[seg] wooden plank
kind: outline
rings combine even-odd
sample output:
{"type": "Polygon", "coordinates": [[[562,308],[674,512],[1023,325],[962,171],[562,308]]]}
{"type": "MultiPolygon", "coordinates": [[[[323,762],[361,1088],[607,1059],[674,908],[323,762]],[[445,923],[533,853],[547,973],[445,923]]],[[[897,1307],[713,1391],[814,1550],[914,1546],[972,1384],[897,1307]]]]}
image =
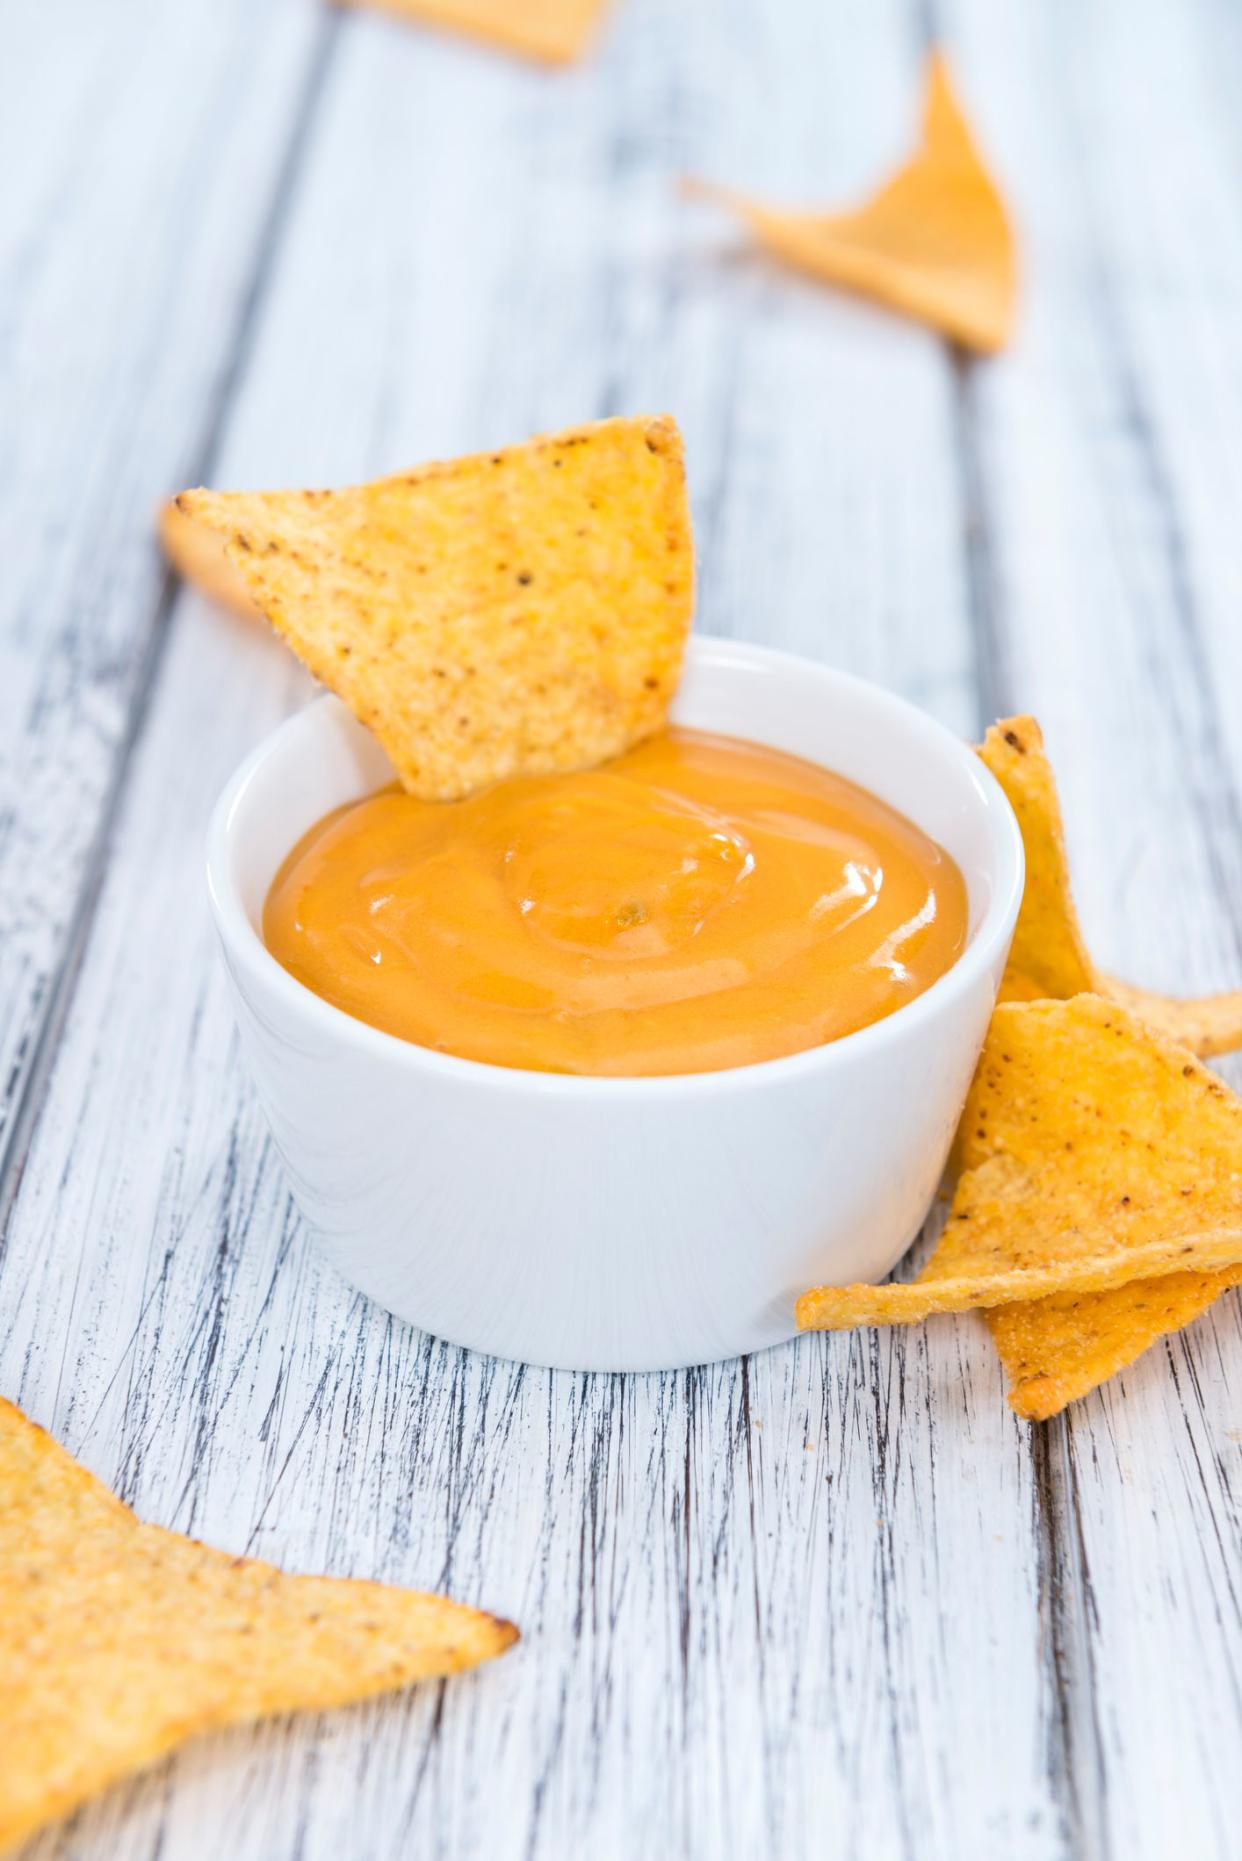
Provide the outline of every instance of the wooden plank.
{"type": "MultiPolygon", "coordinates": [[[[752,1360],[664,1378],[556,1376],[470,1357],[393,1324],[322,1267],[299,1224],[239,1064],[200,893],[201,838],[209,803],[241,753],[304,693],[277,647],[187,597],[177,606],[43,1112],[16,1200],[0,1295],[0,1381],[150,1517],[299,1565],[444,1585],[515,1615],[527,1642],[493,1671],[365,1711],[210,1741],[78,1819],[72,1852],[179,1859],[217,1848],[242,1856],[806,1853],[1060,1855],[1054,1687],[1038,1620],[1048,1549],[1024,1435],[1004,1409],[997,1366],[968,1320],[900,1336],[812,1338],[752,1360]]],[[[736,256],[727,234],[680,203],[671,182],[689,168],[797,190],[854,186],[908,135],[915,52],[900,9],[862,8],[827,25],[817,9],[665,8],[630,0],[596,63],[554,78],[372,18],[349,19],[218,463],[221,482],[346,478],[606,410],[673,405],[688,430],[707,628],[781,642],[885,678],[963,728],[975,723],[952,375],[933,339],[736,256]]]]}
{"type": "Polygon", "coordinates": [[[0,1159],[25,1095],[46,1020],[58,1012],[59,976],[72,973],[79,907],[88,914],[110,805],[162,639],[162,573],[151,539],[156,501],[210,457],[215,407],[244,343],[249,293],[261,276],[288,177],[283,165],[315,87],[330,27],[295,0],[280,0],[259,12],[241,0],[188,0],[176,6],[104,7],[64,1],[18,10],[6,33],[5,109],[0,114],[0,295],[3,456],[0,471],[0,837],[0,1159]]]}
{"type": "MultiPolygon", "coordinates": [[[[1226,709],[1238,684],[1236,484],[1242,465],[1234,413],[1242,350],[1232,311],[1242,284],[1238,167],[1228,156],[1239,51],[1212,20],[1146,6],[1014,15],[968,0],[952,9],[955,45],[970,94],[1015,200],[1025,233],[1029,291],[1018,348],[972,386],[1008,681],[1002,702],[1042,716],[1064,792],[1074,866],[1089,939],[1102,960],[1138,980],[1188,991],[1235,984],[1242,973],[1238,748],[1226,709]]],[[[1050,1427],[1040,1450],[1069,1580],[1053,1629],[1077,1682],[1067,1703],[1067,1749],[1077,1837],[1092,1853],[1229,1855],[1235,1847],[1227,1759],[1240,1734],[1242,1639],[1237,1593],[1236,1412],[1242,1361],[1237,1295],[1229,1295],[1206,1317],[1050,1427]]]]}

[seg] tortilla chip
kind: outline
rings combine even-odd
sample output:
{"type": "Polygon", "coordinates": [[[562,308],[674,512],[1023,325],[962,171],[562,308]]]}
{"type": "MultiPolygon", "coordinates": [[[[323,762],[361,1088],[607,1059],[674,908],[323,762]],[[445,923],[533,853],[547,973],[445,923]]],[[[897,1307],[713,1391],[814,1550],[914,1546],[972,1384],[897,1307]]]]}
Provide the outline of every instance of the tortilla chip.
{"type": "Polygon", "coordinates": [[[440,1598],[371,1582],[290,1576],[264,1563],[218,1551],[136,1519],[132,1512],[15,1407],[0,1399],[0,1845],[15,1842],[119,1778],[145,1767],[194,1733],[298,1709],[318,1710],[460,1671],[503,1652],[518,1636],[510,1623],[440,1598]]]}
{"type": "Polygon", "coordinates": [[[1023,1416],[1043,1419],[1132,1361],[1160,1335],[1192,1321],[1220,1291],[1242,1280],[1242,1102],[1184,1048],[1172,1045],[1108,1000],[1085,994],[1070,1001],[1001,1005],[994,1016],[958,1132],[963,1168],[942,1239],[920,1277],[907,1285],[815,1289],[798,1300],[797,1321],[803,1329],[917,1321],[931,1313],[983,1308],[1011,1382],[1010,1404],[1023,1416]]]}
{"type": "Polygon", "coordinates": [[[1003,719],[989,730],[978,753],[1004,791],[1020,823],[1026,854],[1025,891],[1000,997],[1002,1001],[1067,998],[1084,991],[1109,996],[1166,1037],[1205,1057],[1242,1047],[1242,990],[1203,998],[1175,999],[1132,987],[1097,970],[1087,950],[1072,897],[1061,811],[1054,778],[1038,723],[1027,715],[1003,719]]]}
{"type": "Polygon", "coordinates": [[[996,1265],[992,1271],[963,1272],[914,1281],[815,1288],[799,1297],[795,1318],[800,1329],[847,1329],[862,1325],[889,1325],[920,1322],[931,1315],[1023,1305],[1029,1310],[1031,1301],[1053,1302],[1052,1295],[1073,1298],[1129,1284],[1141,1275],[1145,1284],[1167,1275],[1205,1279],[1214,1269],[1242,1266],[1242,1220],[1238,1227],[1141,1243],[1121,1254],[1113,1247],[1069,1261],[1027,1266],[996,1265]]]}
{"type": "MultiPolygon", "coordinates": [[[[1145,1247],[1237,1233],[1242,1260],[1242,1102],[1183,1047],[1173,1045],[1110,1001],[1089,994],[1070,1001],[1011,1004],[997,1009],[959,1128],[963,1170],[945,1233],[922,1277],[934,1279],[1009,1267],[1066,1266],[1110,1252],[1146,1272],[1145,1247]]],[[[988,1321],[1012,1384],[1010,1402],[1022,1415],[1043,1419],[1132,1361],[1161,1334],[1186,1324],[1238,1277],[1231,1269],[1131,1279],[1122,1289],[1059,1295],[994,1311],[988,1321]]]]}
{"type": "Polygon", "coordinates": [[[337,0],[337,4],[376,5],[382,10],[481,39],[518,54],[554,64],[570,63],[584,54],[608,0],[337,0]]]}
{"type": "Polygon", "coordinates": [[[775,208],[712,183],[689,182],[688,192],[720,201],[745,221],[758,242],[778,259],[827,282],[871,297],[893,310],[931,325],[965,347],[989,354],[1002,348],[1010,337],[1017,295],[1016,248],[1004,201],[981,159],[956,98],[945,59],[933,54],[926,67],[922,142],[912,157],[873,197],[855,211],[828,214],[775,208]]]}
{"type": "Polygon", "coordinates": [[[671,418],[618,418],[344,490],[246,494],[187,491],[176,501],[183,514],[220,533],[256,604],[314,673],[375,732],[407,790],[425,799],[455,799],[503,777],[573,770],[604,762],[660,728],[677,684],[693,603],[693,553],[680,435],[671,418]]]}
{"type": "Polygon", "coordinates": [[[1192,1271],[1135,1280],[1111,1292],[1082,1296],[1072,1293],[1048,1297],[1030,1305],[1016,1304],[989,1315],[989,1324],[1011,1382],[1009,1401],[1018,1414],[1029,1420],[1045,1420],[1135,1360],[1162,1336],[1184,1328],[1203,1313],[1224,1290],[1242,1283],[1242,1265],[1222,1271],[1192,1271]]]}
{"type": "Polygon", "coordinates": [[[162,505],[158,521],[160,540],[167,559],[179,576],[196,587],[211,600],[246,618],[259,618],[258,611],[251,599],[244,579],[228,559],[224,539],[217,533],[183,515],[174,501],[162,505]]]}
{"type": "Polygon", "coordinates": [[[1096,971],[1096,991],[1107,995],[1170,1040],[1186,1046],[1202,1058],[1225,1054],[1242,1047],[1242,989],[1199,998],[1175,998],[1148,991],[1096,971]]]}
{"type": "Polygon", "coordinates": [[[1026,859],[1025,888],[1002,989],[1002,999],[1064,998],[1095,990],[1096,976],[1082,936],[1072,896],[1061,812],[1051,765],[1044,751],[1042,733],[1033,717],[1020,716],[1001,720],[988,730],[978,753],[1006,794],[1021,827],[1026,859]]]}

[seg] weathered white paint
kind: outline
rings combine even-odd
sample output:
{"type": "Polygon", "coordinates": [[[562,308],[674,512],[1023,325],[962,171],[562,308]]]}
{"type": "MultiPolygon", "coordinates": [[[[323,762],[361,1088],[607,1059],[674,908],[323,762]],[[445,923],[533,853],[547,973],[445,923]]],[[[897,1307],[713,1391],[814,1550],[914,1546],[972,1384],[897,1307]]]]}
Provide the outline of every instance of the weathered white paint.
{"type": "Polygon", "coordinates": [[[1229,1391],[1241,1359],[1234,1299],[1062,1423],[1031,1432],[1010,1418],[986,1336],[972,1321],[805,1341],[737,1365],[649,1379],[555,1377],[463,1355],[400,1328],[348,1292],[307,1248],[238,1062],[201,896],[201,829],[230,767],[306,690],[278,646],[183,596],[158,664],[148,646],[162,620],[143,513],[199,457],[220,483],[343,480],[605,411],[672,406],[686,426],[702,566],[701,625],[817,654],[893,684],[965,732],[1002,703],[1044,715],[1063,779],[1088,926],[1102,956],[1143,980],[1207,987],[1236,974],[1237,859],[1224,702],[1239,648],[1232,618],[1237,270],[1229,83],[1242,51],[1225,21],[1120,6],[1093,19],[965,1],[943,8],[969,97],[1024,218],[1031,285],[1019,347],[987,368],[960,370],[932,337],[739,255],[733,231],[674,192],[686,170],[827,199],[883,169],[909,134],[922,27],[913,5],[620,0],[596,61],[552,75],[362,14],[328,25],[312,5],[106,8],[59,1],[21,19],[21,183],[0,200],[0,303],[17,328],[22,446],[4,469],[0,716],[11,755],[0,821],[0,1011],[20,1114],[0,1207],[12,1206],[0,1277],[0,1384],[152,1518],[300,1566],[441,1585],[515,1615],[527,1639],[492,1670],[390,1703],[205,1741],[31,1851],[88,1857],[705,1856],[1037,1856],[1231,1854],[1226,1758],[1237,1739],[1237,1527],[1229,1391]],[[1165,196],[1149,211],[1164,152],[1200,191],[1217,240],[1196,246],[1165,196]],[[87,463],[93,492],[63,508],[58,486],[87,463]],[[1208,678],[1186,646],[1186,584],[1208,678]],[[35,258],[56,201],[54,256],[35,258]]]}
{"type": "Polygon", "coordinates": [[[78,939],[83,907],[96,886],[114,795],[161,646],[166,616],[151,518],[170,482],[207,469],[230,378],[249,337],[249,294],[267,266],[266,243],[289,184],[285,171],[328,27],[302,0],[188,0],[169,8],[154,0],[50,0],[6,9],[0,140],[0,799],[0,1158],[19,1122],[43,1027],[58,1021],[58,972],[78,939]]]}

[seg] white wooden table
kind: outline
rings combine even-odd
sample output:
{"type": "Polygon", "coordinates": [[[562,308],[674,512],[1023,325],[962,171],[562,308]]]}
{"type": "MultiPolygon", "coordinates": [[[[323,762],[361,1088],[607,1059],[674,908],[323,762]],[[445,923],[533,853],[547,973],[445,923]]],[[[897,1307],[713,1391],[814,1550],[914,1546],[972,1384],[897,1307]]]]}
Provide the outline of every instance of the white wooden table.
{"type": "Polygon", "coordinates": [[[1139,982],[1198,991],[1238,981],[1242,951],[1242,15],[1210,0],[999,5],[983,0],[623,0],[594,60],[554,75],[372,15],[339,15],[306,0],[43,0],[6,9],[0,144],[0,1339],[0,1386],[151,1519],[297,1567],[441,1586],[517,1618],[526,1640],[494,1668],[373,1707],[206,1740],[33,1846],[37,1857],[367,1861],[409,1857],[1233,1857],[1241,1845],[1235,1785],[1242,1725],[1242,1336],[1237,1295],[1051,1425],[1017,1423],[981,1324],[810,1338],[760,1357],[664,1377],[555,1376],[471,1356],[393,1323],[323,1267],[299,1222],[239,1061],[202,893],[203,823],[230,769],[308,690],[282,648],[169,584],[150,539],[156,500],[184,484],[338,483],[614,411],[672,409],[686,429],[701,568],[700,628],[787,645],[894,686],[967,735],[1012,708],[1041,716],[1061,779],[1083,915],[1099,959],[1139,982]],[[931,335],[771,270],[673,185],[688,170],[797,198],[848,198],[892,163],[912,133],[919,61],[932,29],[952,50],[964,95],[1020,218],[1027,285],[1019,342],[996,363],[967,365],[931,335]]]}

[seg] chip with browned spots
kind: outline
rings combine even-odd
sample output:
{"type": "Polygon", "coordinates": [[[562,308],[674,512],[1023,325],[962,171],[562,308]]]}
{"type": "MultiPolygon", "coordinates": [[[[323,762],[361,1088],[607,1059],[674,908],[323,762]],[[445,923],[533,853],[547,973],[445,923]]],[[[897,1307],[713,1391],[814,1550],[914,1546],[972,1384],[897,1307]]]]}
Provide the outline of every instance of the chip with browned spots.
{"type": "Polygon", "coordinates": [[[225,541],[221,535],[183,514],[171,499],[160,510],[158,522],[160,540],[167,559],[178,575],[216,603],[248,618],[258,618],[258,611],[250,597],[245,580],[228,558],[225,541]]]}
{"type": "Polygon", "coordinates": [[[693,550],[680,434],[671,418],[617,418],[343,490],[254,493],[186,492],[176,500],[182,515],[220,534],[255,603],[308,666],[377,735],[405,788],[423,799],[457,799],[503,777],[569,771],[600,764],[661,728],[678,682],[693,605],[693,550]]]}
{"type": "Polygon", "coordinates": [[[500,1654],[518,1638],[513,1624],[446,1599],[373,1582],[290,1576],[268,1564],[219,1551],[137,1519],[121,1501],[11,1404],[0,1400],[0,1841],[5,1847],[71,1811],[100,1789],[149,1765],[195,1733],[290,1711],[323,1709],[460,1671],[500,1654]]]}
{"type": "Polygon", "coordinates": [[[963,1168],[943,1236],[919,1279],[901,1286],[818,1289],[799,1301],[798,1322],[805,1326],[908,1321],[938,1311],[983,1306],[1011,1383],[1010,1402],[1026,1418],[1044,1419],[1130,1363],[1161,1335],[1186,1325],[1242,1274],[1242,1103],[1191,1055],[1105,999],[1085,994],[1068,1001],[1002,1005],[995,1014],[962,1119],[960,1141],[963,1168]]]}
{"type": "Polygon", "coordinates": [[[569,63],[584,55],[609,0],[337,0],[338,4],[368,5],[436,27],[462,33],[524,56],[555,64],[569,63]]]}
{"type": "Polygon", "coordinates": [[[1110,996],[1172,1041],[1188,1046],[1203,1058],[1242,1046],[1242,990],[1201,998],[1171,998],[1124,983],[1096,969],[1083,938],[1073,900],[1059,798],[1039,726],[1031,716],[1003,718],[988,731],[979,754],[1005,792],[1021,826],[1026,858],[1025,890],[1001,993],[1001,1000],[1063,999],[1085,991],[1110,996]]]}
{"type": "Polygon", "coordinates": [[[686,184],[690,193],[720,201],[742,219],[758,243],[778,260],[833,285],[868,296],[895,311],[928,324],[964,346],[987,354],[1003,347],[1010,337],[1017,295],[1016,247],[1004,201],[981,157],[957,99],[945,59],[935,54],[927,64],[922,135],[918,149],[878,192],[857,209],[829,213],[775,207],[738,192],[696,180],[686,184]]]}
{"type": "MultiPolygon", "coordinates": [[[[1156,1240],[1200,1245],[1209,1236],[1236,1236],[1242,1262],[1242,1102],[1194,1057],[1106,998],[1083,996],[1071,1000],[999,1007],[967,1102],[960,1135],[963,1170],[946,1233],[926,1271],[931,1276],[955,1272],[998,1247],[1014,1262],[1070,1262],[1103,1245],[1128,1255],[1156,1240]],[[1006,1188],[997,1194],[993,1174],[999,1165],[1006,1173],[1006,1188]]],[[[1020,1414],[1036,1420],[1051,1415],[1137,1358],[1155,1339],[1192,1321],[1242,1270],[1217,1260],[1217,1271],[1183,1271],[1158,1280],[1143,1276],[1113,1290],[1060,1295],[990,1313],[988,1320],[1011,1383],[1010,1401],[1020,1414]]]]}

